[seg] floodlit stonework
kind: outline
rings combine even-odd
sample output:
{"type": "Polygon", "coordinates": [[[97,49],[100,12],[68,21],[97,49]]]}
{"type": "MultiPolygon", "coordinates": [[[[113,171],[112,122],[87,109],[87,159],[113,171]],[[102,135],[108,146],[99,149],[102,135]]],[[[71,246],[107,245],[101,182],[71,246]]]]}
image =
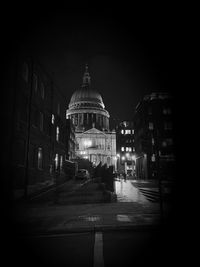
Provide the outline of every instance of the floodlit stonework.
{"type": "Polygon", "coordinates": [[[91,79],[88,71],[88,67],[86,64],[86,69],[83,78],[83,83],[81,89],[76,90],[73,94],[70,101],[66,116],[71,119],[75,127],[76,149],[76,156],[88,159],[96,166],[101,162],[103,164],[107,164],[108,167],[112,165],[116,167],[116,131],[109,131],[109,118],[110,116],[108,112],[105,108],[101,95],[97,92],[91,88],[91,79]]]}

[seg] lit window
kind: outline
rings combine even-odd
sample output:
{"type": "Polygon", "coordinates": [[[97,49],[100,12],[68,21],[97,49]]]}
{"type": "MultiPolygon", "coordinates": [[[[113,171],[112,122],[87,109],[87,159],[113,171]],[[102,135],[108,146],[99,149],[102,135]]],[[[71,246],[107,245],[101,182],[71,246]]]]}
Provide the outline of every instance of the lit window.
{"type": "Polygon", "coordinates": [[[28,67],[27,63],[24,62],[22,70],[22,76],[25,81],[28,82],[28,67]]]}
{"type": "Polygon", "coordinates": [[[124,151],[124,147],[121,147],[121,151],[124,151]]]}
{"type": "Polygon", "coordinates": [[[132,129],[132,134],[134,134],[134,129],[132,129]]]}
{"type": "Polygon", "coordinates": [[[152,154],[151,161],[154,162],[155,162],[155,154],[152,154]]]}
{"type": "Polygon", "coordinates": [[[132,150],[130,146],[129,148],[129,152],[133,151],[132,150]]]}
{"type": "Polygon", "coordinates": [[[125,134],[131,134],[131,130],[125,130],[125,134]]]}
{"type": "Polygon", "coordinates": [[[59,163],[59,159],[58,154],[56,154],[55,159],[55,168],[57,171],[59,163]]]}
{"type": "Polygon", "coordinates": [[[129,151],[129,147],[126,147],[126,151],[129,151]]]}
{"type": "Polygon", "coordinates": [[[45,84],[41,83],[41,97],[44,99],[45,92],[44,85],[45,84]]]}
{"type": "Polygon", "coordinates": [[[92,143],[92,141],[90,140],[84,140],[83,144],[85,148],[91,147],[92,143]]]}
{"type": "Polygon", "coordinates": [[[36,92],[37,92],[38,82],[37,76],[34,72],[33,77],[33,87],[35,91],[36,92]]]}
{"type": "Polygon", "coordinates": [[[124,130],[121,130],[121,134],[124,134],[124,130]]]}
{"type": "Polygon", "coordinates": [[[42,149],[40,146],[38,149],[38,169],[42,169],[42,159],[43,161],[42,149]]]}
{"type": "Polygon", "coordinates": [[[155,143],[155,141],[153,137],[152,138],[152,145],[156,144],[155,143]]]}
{"type": "Polygon", "coordinates": [[[54,114],[52,114],[51,121],[51,122],[53,125],[55,121],[55,117],[54,114]]]}
{"type": "Polygon", "coordinates": [[[149,129],[152,130],[154,129],[153,123],[151,122],[149,122],[149,129]]]}
{"type": "Polygon", "coordinates": [[[59,141],[59,127],[57,125],[56,130],[56,141],[59,141]]]}

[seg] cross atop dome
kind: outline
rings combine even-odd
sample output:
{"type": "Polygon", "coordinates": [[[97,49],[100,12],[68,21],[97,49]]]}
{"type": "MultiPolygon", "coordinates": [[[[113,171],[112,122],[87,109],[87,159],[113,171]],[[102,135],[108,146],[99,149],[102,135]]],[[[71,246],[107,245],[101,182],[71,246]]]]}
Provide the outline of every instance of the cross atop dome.
{"type": "Polygon", "coordinates": [[[91,78],[88,70],[88,65],[86,62],[85,71],[83,77],[83,82],[82,87],[89,87],[91,82],[91,80],[90,82],[91,78]]]}

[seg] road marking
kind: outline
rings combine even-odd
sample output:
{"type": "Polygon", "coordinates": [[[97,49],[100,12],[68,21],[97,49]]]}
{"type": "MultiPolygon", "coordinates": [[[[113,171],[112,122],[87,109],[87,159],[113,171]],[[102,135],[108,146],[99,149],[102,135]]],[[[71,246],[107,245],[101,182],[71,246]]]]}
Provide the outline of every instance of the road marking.
{"type": "Polygon", "coordinates": [[[131,222],[131,218],[130,220],[129,216],[125,215],[122,215],[118,214],[117,216],[117,220],[123,222],[131,222]]]}
{"type": "Polygon", "coordinates": [[[95,235],[94,252],[94,262],[93,266],[96,267],[104,267],[103,249],[103,237],[102,232],[96,232],[95,235]]]}

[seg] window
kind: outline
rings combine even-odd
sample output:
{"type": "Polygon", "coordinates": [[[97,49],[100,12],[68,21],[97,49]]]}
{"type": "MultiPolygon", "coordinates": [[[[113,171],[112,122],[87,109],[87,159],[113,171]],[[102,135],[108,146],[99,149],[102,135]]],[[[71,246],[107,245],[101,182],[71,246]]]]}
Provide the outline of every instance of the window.
{"type": "Polygon", "coordinates": [[[59,127],[57,125],[56,130],[56,141],[60,142],[59,141],[59,127]]]}
{"type": "Polygon", "coordinates": [[[132,129],[132,134],[134,134],[134,129],[132,129]]]}
{"type": "Polygon", "coordinates": [[[126,147],[126,151],[129,151],[129,147],[126,147]]]}
{"type": "Polygon", "coordinates": [[[19,110],[20,120],[24,122],[26,122],[28,118],[28,100],[26,96],[22,95],[19,103],[19,110]]]}
{"type": "Polygon", "coordinates": [[[127,130],[129,129],[125,130],[125,134],[131,134],[131,130],[127,130]]]}
{"type": "Polygon", "coordinates": [[[171,114],[171,109],[169,108],[163,108],[163,113],[164,115],[171,114]]]}
{"type": "Polygon", "coordinates": [[[122,128],[121,133],[122,134],[124,134],[124,130],[122,128]]]}
{"type": "Polygon", "coordinates": [[[55,168],[57,171],[59,164],[59,156],[60,155],[56,154],[55,159],[55,168]]]}
{"type": "Polygon", "coordinates": [[[38,127],[39,121],[39,111],[34,107],[32,107],[33,112],[32,113],[32,117],[33,115],[32,120],[32,125],[35,125],[33,126],[38,127]]]}
{"type": "Polygon", "coordinates": [[[29,156],[29,164],[30,168],[34,168],[35,162],[35,146],[32,144],[30,144],[30,148],[28,149],[30,149],[29,156]]]}
{"type": "Polygon", "coordinates": [[[155,143],[155,141],[153,137],[152,138],[152,145],[156,144],[155,143]]]}
{"type": "Polygon", "coordinates": [[[154,162],[155,162],[155,154],[152,154],[151,161],[154,162]]]}
{"type": "Polygon", "coordinates": [[[42,99],[44,99],[45,93],[44,85],[42,81],[41,85],[41,89],[40,87],[41,91],[41,95],[42,99]]]}
{"type": "Polygon", "coordinates": [[[58,103],[57,108],[57,114],[60,115],[60,103],[58,103]]]}
{"type": "Polygon", "coordinates": [[[172,130],[172,123],[170,122],[164,122],[164,129],[167,130],[172,130]]]}
{"type": "Polygon", "coordinates": [[[25,82],[28,82],[28,76],[29,74],[28,65],[25,61],[23,64],[22,71],[22,76],[25,82]]]}
{"type": "Polygon", "coordinates": [[[152,115],[152,107],[149,107],[148,112],[149,115],[152,115]]]}
{"type": "Polygon", "coordinates": [[[43,131],[43,128],[44,116],[42,112],[40,112],[40,123],[39,127],[40,125],[40,130],[43,131]]]}
{"type": "Polygon", "coordinates": [[[51,119],[51,123],[54,124],[55,122],[55,118],[54,114],[52,114],[51,119]]]}
{"type": "Polygon", "coordinates": [[[34,72],[33,77],[33,88],[35,92],[37,92],[38,82],[37,76],[34,72]]]}
{"type": "Polygon", "coordinates": [[[42,149],[40,146],[38,149],[38,169],[42,169],[43,161],[43,156],[42,149]]]}
{"type": "Polygon", "coordinates": [[[121,151],[124,151],[124,147],[121,147],[121,151]]]}
{"type": "Polygon", "coordinates": [[[61,154],[60,159],[60,171],[62,171],[63,167],[63,156],[61,154]]]}
{"type": "Polygon", "coordinates": [[[149,122],[149,129],[152,130],[154,129],[154,126],[152,122],[149,122]]]}
{"type": "Polygon", "coordinates": [[[130,146],[129,148],[129,152],[133,151],[132,150],[130,146]]]}
{"type": "Polygon", "coordinates": [[[162,146],[165,147],[173,145],[173,140],[170,138],[168,138],[164,140],[163,139],[162,146]]]}

